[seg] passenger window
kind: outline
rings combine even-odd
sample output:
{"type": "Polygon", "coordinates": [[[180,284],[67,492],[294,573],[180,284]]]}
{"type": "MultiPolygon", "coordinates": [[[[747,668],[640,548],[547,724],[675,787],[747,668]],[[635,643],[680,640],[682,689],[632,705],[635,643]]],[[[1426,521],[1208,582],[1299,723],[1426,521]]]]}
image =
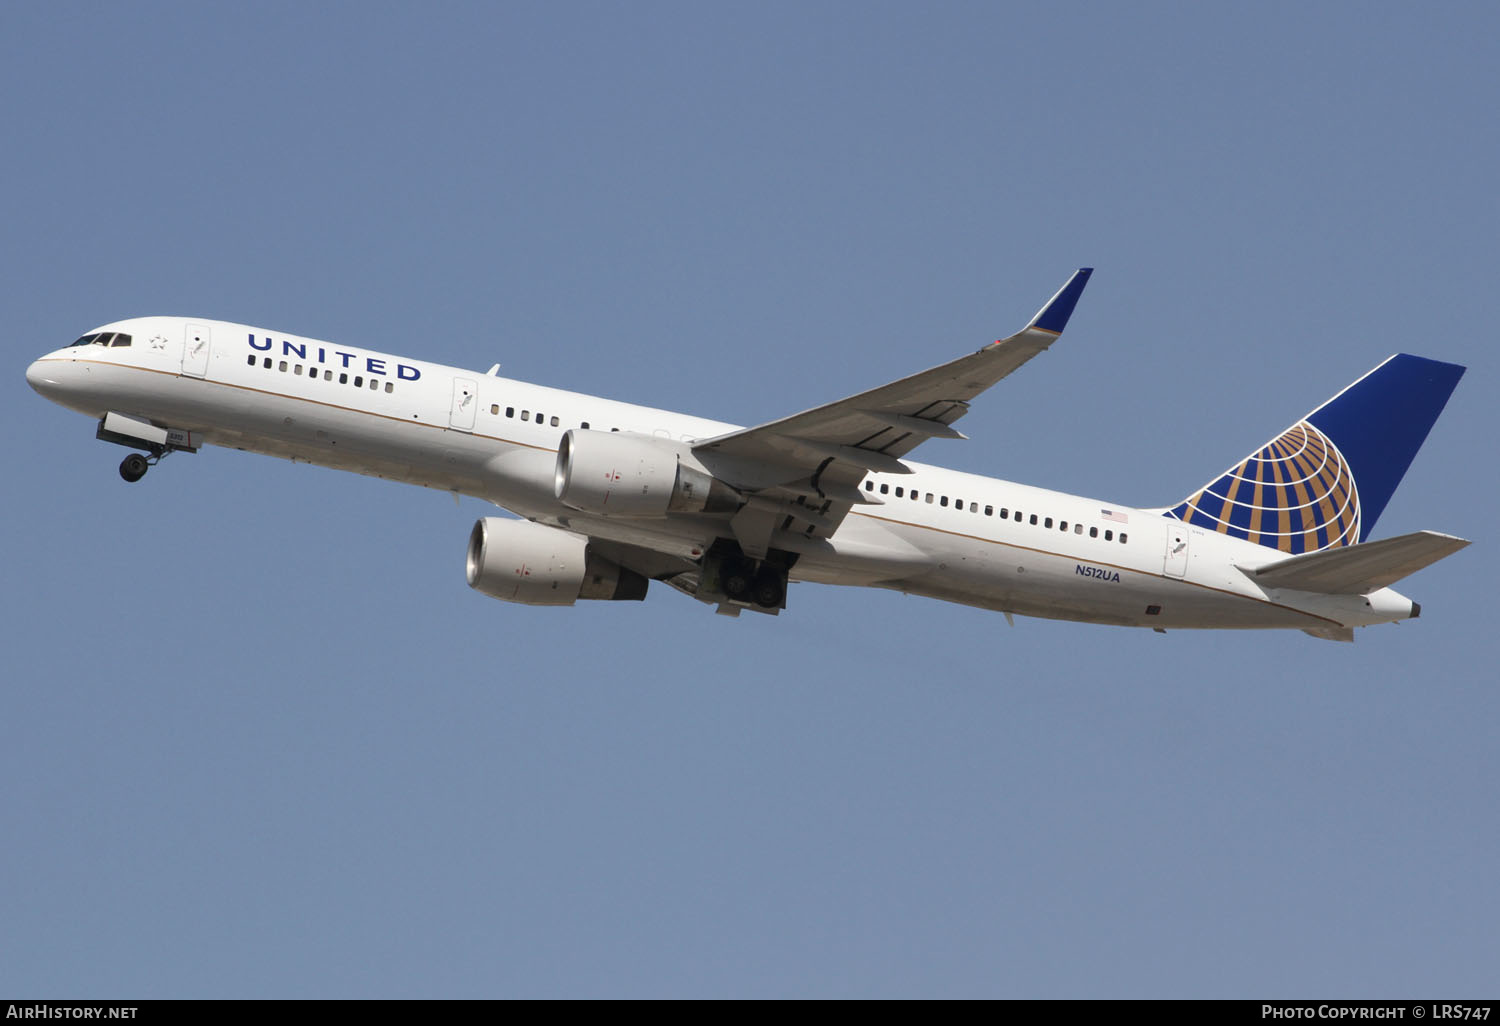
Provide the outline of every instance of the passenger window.
{"type": "Polygon", "coordinates": [[[339,376],[339,384],[348,384],[348,376],[346,372],[341,372],[339,376]]]}
{"type": "Polygon", "coordinates": [[[1109,541],[1113,541],[1113,534],[1112,530],[1106,529],[1104,536],[1104,540],[1109,541]]]}
{"type": "Polygon", "coordinates": [[[559,426],[559,417],[555,415],[550,418],[550,426],[555,427],[559,426]]]}
{"type": "Polygon", "coordinates": [[[354,378],[354,386],[358,388],[363,387],[363,377],[357,374],[354,378]]]}
{"type": "Polygon", "coordinates": [[[946,507],[950,504],[947,496],[941,496],[940,504],[942,507],[946,507]]]}
{"type": "Polygon", "coordinates": [[[900,498],[904,497],[904,490],[903,486],[896,486],[894,493],[896,498],[900,498]]]}
{"type": "Polygon", "coordinates": [[[293,370],[294,376],[302,376],[304,371],[303,365],[297,364],[299,365],[295,365],[293,370]]]}
{"type": "Polygon", "coordinates": [[[498,404],[492,404],[491,409],[491,415],[498,415],[499,411],[498,404]]]}
{"type": "Polygon", "coordinates": [[[271,358],[267,357],[263,359],[263,369],[270,369],[272,366],[272,362],[271,358]]]}
{"type": "MultiPolygon", "coordinates": [[[[1008,519],[1008,513],[1007,509],[1002,507],[1000,510],[999,514],[1002,519],[1008,519]]],[[[1017,514],[1017,515],[1019,519],[1019,514],[1017,514]]]]}
{"type": "Polygon", "coordinates": [[[994,512],[994,508],[990,505],[986,505],[984,509],[984,515],[989,516],[993,516],[994,512]]]}
{"type": "Polygon", "coordinates": [[[975,501],[970,503],[969,511],[972,513],[978,512],[978,505],[975,501]]]}
{"type": "Polygon", "coordinates": [[[1046,529],[1050,529],[1053,525],[1053,520],[1050,516],[1044,519],[1044,525],[1043,525],[1046,529]]]}
{"type": "Polygon", "coordinates": [[[284,360],[279,362],[279,371],[286,372],[288,368],[288,362],[284,360]]]}
{"type": "Polygon", "coordinates": [[[1029,516],[1029,524],[1035,526],[1038,522],[1038,517],[1035,513],[1029,516]]]}
{"type": "Polygon", "coordinates": [[[1127,542],[1127,534],[1122,531],[1119,537],[1119,541],[1123,544],[1127,542]]]}
{"type": "Polygon", "coordinates": [[[864,483],[864,487],[866,491],[873,491],[874,486],[872,481],[866,480],[864,483]]]}
{"type": "Polygon", "coordinates": [[[1081,535],[1083,530],[1083,525],[1079,524],[1075,524],[1074,529],[1075,535],[1081,535]]]}
{"type": "Polygon", "coordinates": [[[323,377],[325,381],[332,381],[333,375],[331,369],[325,369],[323,377]]]}
{"type": "Polygon", "coordinates": [[[379,382],[376,378],[372,377],[369,380],[369,386],[372,391],[378,391],[379,386],[379,382]]]}
{"type": "Polygon", "coordinates": [[[1066,521],[1061,521],[1059,526],[1061,531],[1065,533],[1068,529],[1068,525],[1066,521]]]}
{"type": "Polygon", "coordinates": [[[505,416],[508,418],[513,418],[515,412],[514,407],[507,407],[506,409],[505,416]]]}
{"type": "MultiPolygon", "coordinates": [[[[248,366],[254,366],[257,358],[252,354],[248,356],[248,366]]],[[[75,343],[76,346],[79,343],[75,343]]]]}
{"type": "Polygon", "coordinates": [[[539,425],[544,424],[545,420],[545,416],[542,412],[537,412],[535,416],[535,422],[539,425]]]}
{"type": "Polygon", "coordinates": [[[1090,538],[1098,538],[1098,527],[1090,527],[1089,532],[1090,538]]]}
{"type": "Polygon", "coordinates": [[[529,421],[530,417],[529,411],[523,410],[521,414],[521,419],[524,421],[529,421]]]}
{"type": "Polygon", "coordinates": [[[934,501],[934,493],[926,493],[926,502],[931,505],[934,501]]]}
{"type": "Polygon", "coordinates": [[[385,393],[392,393],[394,389],[394,386],[392,382],[386,382],[384,387],[385,393]]]}
{"type": "Polygon", "coordinates": [[[589,422],[585,421],[581,423],[581,430],[589,430],[590,426],[589,422]]]}

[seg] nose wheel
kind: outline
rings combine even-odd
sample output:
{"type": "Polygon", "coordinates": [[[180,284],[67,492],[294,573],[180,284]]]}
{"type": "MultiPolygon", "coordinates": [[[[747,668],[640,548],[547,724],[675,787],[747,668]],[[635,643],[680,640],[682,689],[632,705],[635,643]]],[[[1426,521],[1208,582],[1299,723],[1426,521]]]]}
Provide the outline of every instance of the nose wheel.
{"type": "Polygon", "coordinates": [[[120,476],[127,482],[134,482],[140,480],[145,474],[149,468],[150,464],[147,458],[139,454],[133,453],[124,458],[119,467],[120,476]]]}
{"type": "Polygon", "coordinates": [[[148,469],[157,463],[165,456],[167,452],[162,452],[148,457],[139,453],[132,453],[124,458],[119,467],[119,474],[124,481],[132,483],[137,481],[144,477],[148,469]]]}

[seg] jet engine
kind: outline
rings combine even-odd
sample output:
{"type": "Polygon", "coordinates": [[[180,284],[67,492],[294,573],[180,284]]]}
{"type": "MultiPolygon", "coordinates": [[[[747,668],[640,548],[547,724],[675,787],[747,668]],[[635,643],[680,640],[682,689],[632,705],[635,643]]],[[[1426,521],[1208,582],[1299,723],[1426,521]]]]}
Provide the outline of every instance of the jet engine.
{"type": "Polygon", "coordinates": [[[613,562],[591,555],[586,537],[532,522],[499,518],[484,518],[477,521],[470,535],[467,554],[467,581],[472,588],[497,599],[531,605],[572,605],[579,599],[618,600],[644,600],[649,582],[645,577],[613,562]]]}
{"type": "Polygon", "coordinates": [[[733,513],[746,501],[739,493],[694,464],[690,452],[668,441],[620,433],[571,429],[564,434],[559,448],[555,472],[554,495],[570,508],[598,515],[628,517],[664,517],[668,512],[695,513],[733,513]]]}

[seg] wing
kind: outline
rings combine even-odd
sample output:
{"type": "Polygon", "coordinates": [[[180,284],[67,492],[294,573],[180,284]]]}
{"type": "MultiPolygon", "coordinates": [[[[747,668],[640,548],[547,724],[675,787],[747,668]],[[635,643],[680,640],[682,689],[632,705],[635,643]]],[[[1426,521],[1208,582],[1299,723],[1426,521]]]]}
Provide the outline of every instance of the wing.
{"type": "Polygon", "coordinates": [[[928,438],[964,438],[951,425],[966,413],[970,401],[1050,346],[1062,332],[1093,270],[1081,267],[1020,332],[950,362],[857,395],[781,419],[696,443],[693,451],[716,475],[750,496],[750,502],[730,521],[737,538],[749,556],[764,556],[772,530],[801,526],[810,537],[832,534],[853,504],[879,504],[881,500],[857,487],[867,472],[910,473],[900,459],[928,438]]]}

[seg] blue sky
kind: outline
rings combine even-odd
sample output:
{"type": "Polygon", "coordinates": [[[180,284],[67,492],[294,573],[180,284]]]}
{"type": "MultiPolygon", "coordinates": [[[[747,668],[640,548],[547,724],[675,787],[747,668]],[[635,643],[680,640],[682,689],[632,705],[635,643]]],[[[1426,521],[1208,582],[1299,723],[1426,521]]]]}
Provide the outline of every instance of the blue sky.
{"type": "Polygon", "coordinates": [[[17,450],[6,507],[5,674],[0,720],[0,994],[70,996],[1472,996],[1494,990],[1500,906],[1492,535],[1496,197],[1494,5],[704,4],[11,4],[0,9],[6,213],[0,289],[11,324],[1,417],[17,450]],[[1062,343],[976,403],[961,443],[933,442],[923,460],[1135,505],[1174,503],[1396,350],[1471,368],[1374,534],[1441,529],[1477,543],[1404,584],[1425,615],[1337,646],[1298,634],[1159,634],[1020,619],[884,593],[795,586],[784,616],[726,619],[665,588],[644,603],[538,610],[492,602],[463,585],[462,548],[483,503],[229,451],[175,457],[130,487],[88,422],[29,391],[24,365],[100,323],[153,312],[219,318],[394,352],[741,423],[769,420],[936,364],[1015,330],[1078,265],[1099,268],[1062,343]]]}

